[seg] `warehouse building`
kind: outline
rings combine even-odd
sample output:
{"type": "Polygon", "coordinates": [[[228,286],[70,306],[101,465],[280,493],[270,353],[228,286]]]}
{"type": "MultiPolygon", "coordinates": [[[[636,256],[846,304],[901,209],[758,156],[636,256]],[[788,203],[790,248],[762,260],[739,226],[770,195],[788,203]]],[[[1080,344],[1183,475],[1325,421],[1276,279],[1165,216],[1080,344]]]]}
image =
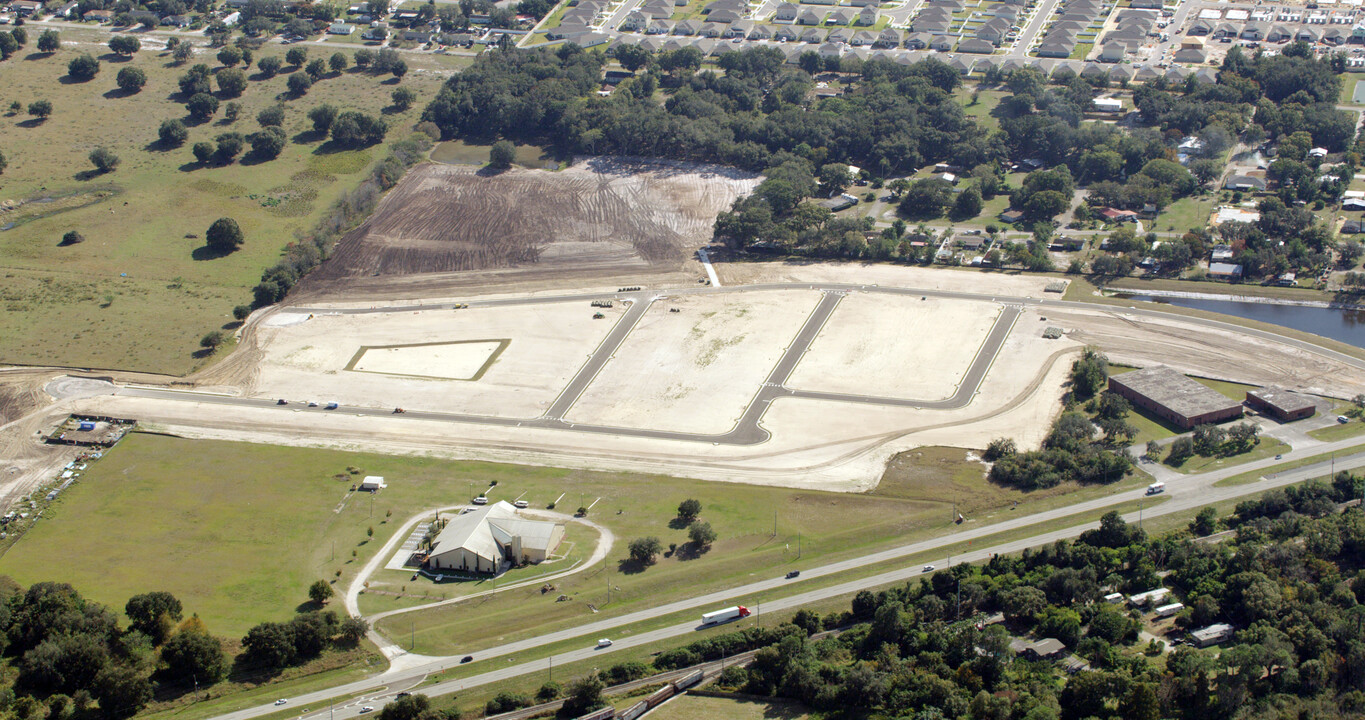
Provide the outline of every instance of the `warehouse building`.
{"type": "Polygon", "coordinates": [[[1129,400],[1134,406],[1145,410],[1182,429],[1190,429],[1201,424],[1222,422],[1242,417],[1242,405],[1168,367],[1158,366],[1109,377],[1109,390],[1129,400]]]}
{"type": "Polygon", "coordinates": [[[1293,421],[1313,416],[1316,411],[1316,404],[1310,397],[1279,388],[1262,388],[1246,392],[1246,406],[1284,422],[1293,421]]]}
{"type": "Polygon", "coordinates": [[[451,518],[433,542],[425,564],[433,570],[457,570],[482,573],[499,573],[508,565],[543,562],[552,554],[564,538],[564,525],[552,522],[523,519],[511,504],[501,501],[451,518]]]}

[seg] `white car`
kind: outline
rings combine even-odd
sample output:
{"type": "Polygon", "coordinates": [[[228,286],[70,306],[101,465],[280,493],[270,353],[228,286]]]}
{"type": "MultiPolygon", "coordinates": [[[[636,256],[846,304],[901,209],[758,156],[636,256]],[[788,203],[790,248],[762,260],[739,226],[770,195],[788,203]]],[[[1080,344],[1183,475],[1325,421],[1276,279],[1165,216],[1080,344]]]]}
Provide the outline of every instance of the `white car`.
{"type": "Polygon", "coordinates": [[[608,647],[613,644],[611,639],[604,638],[598,640],[596,647],[601,648],[608,647]]]}
{"type": "Polygon", "coordinates": [[[371,706],[364,706],[359,710],[359,714],[365,714],[373,712],[375,708],[371,706]]]}
{"type": "Polygon", "coordinates": [[[480,495],[474,498],[472,503],[476,505],[484,505],[488,503],[488,497],[480,495]]]}
{"type": "Polygon", "coordinates": [[[279,706],[287,704],[288,700],[286,699],[278,699],[274,704],[275,706],[279,706]]]}
{"type": "Polygon", "coordinates": [[[925,565],[923,569],[923,572],[927,573],[935,570],[935,566],[931,564],[929,565],[925,565]]]}
{"type": "Polygon", "coordinates": [[[518,500],[513,503],[516,508],[524,509],[529,507],[528,501],[522,500],[518,500]]]}

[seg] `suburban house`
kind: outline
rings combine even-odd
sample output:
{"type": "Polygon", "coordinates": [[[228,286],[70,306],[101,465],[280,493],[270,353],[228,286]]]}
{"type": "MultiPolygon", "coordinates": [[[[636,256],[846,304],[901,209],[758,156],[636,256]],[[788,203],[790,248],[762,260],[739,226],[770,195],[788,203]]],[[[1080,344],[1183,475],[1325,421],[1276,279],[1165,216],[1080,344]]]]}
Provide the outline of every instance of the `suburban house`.
{"type": "Polygon", "coordinates": [[[426,566],[433,570],[456,570],[483,573],[498,573],[509,565],[523,562],[538,563],[548,559],[564,538],[564,526],[558,523],[524,519],[510,503],[500,501],[450,518],[435,539],[426,560],[426,566]]]}
{"type": "Polygon", "coordinates": [[[1257,191],[1262,191],[1266,189],[1266,183],[1265,179],[1251,176],[1234,174],[1229,176],[1224,185],[1224,188],[1229,190],[1246,191],[1250,190],[1257,191]]]}

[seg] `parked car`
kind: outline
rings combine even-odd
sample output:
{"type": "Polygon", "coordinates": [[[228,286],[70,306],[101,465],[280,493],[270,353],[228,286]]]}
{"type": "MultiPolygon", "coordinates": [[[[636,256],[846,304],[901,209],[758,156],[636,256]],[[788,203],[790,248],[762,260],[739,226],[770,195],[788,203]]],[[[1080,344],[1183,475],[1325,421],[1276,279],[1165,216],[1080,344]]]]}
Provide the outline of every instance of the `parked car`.
{"type": "Polygon", "coordinates": [[[513,503],[516,508],[520,508],[524,509],[529,507],[529,503],[524,500],[518,500],[513,503]]]}

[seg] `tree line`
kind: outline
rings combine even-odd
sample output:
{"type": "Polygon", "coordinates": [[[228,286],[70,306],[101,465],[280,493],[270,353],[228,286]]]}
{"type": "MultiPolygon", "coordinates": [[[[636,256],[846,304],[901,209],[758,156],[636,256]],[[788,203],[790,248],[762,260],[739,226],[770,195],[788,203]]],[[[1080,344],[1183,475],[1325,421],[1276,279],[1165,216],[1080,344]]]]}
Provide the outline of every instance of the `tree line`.
{"type": "Polygon", "coordinates": [[[770,629],[751,628],[707,639],[655,657],[656,668],[668,669],[760,647],[753,665],[727,667],[720,680],[721,688],[797,700],[814,709],[920,719],[1021,720],[1219,720],[1297,717],[1359,717],[1365,705],[1365,636],[1358,632],[1365,589],[1365,516],[1359,508],[1340,509],[1339,503],[1360,496],[1365,479],[1342,472],[1329,482],[1316,481],[1242,502],[1227,518],[1208,507],[1185,529],[1155,538],[1111,512],[1074,542],[1063,541],[1015,556],[996,556],[983,565],[962,564],[894,589],[859,592],[848,609],[823,616],[805,610],[790,622],[770,629]],[[1170,647],[1161,639],[1142,641],[1143,613],[1104,601],[1109,592],[1133,594],[1165,586],[1186,606],[1176,618],[1176,632],[1222,621],[1235,626],[1235,636],[1221,648],[1170,647]],[[1070,673],[1054,662],[1033,660],[1010,649],[1012,638],[1056,638],[1086,665],[1070,673]],[[1220,543],[1199,542],[1199,537],[1226,529],[1235,531],[1220,543]],[[821,628],[842,628],[838,635],[811,639],[821,628]],[[982,623],[993,612],[1004,616],[1001,624],[982,623]]]}

